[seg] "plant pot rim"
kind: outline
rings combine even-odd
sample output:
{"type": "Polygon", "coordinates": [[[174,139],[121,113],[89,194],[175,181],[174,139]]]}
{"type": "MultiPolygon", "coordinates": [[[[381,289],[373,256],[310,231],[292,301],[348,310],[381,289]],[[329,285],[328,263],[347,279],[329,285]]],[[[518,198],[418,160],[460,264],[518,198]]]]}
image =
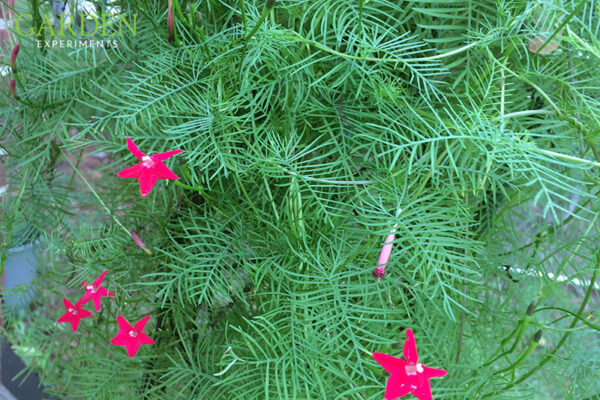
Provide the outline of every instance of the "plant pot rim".
{"type": "Polygon", "coordinates": [[[8,255],[20,253],[29,249],[33,248],[33,246],[38,244],[38,243],[37,239],[36,241],[27,243],[16,247],[13,247],[8,249],[8,255]]]}

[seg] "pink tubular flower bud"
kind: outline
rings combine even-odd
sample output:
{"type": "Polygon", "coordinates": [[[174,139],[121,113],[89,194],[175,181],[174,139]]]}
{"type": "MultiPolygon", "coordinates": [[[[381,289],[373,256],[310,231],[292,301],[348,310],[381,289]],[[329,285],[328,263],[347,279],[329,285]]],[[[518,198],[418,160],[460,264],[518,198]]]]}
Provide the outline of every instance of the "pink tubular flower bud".
{"type": "Polygon", "coordinates": [[[10,89],[12,93],[15,97],[16,98],[18,97],[16,91],[16,81],[13,77],[10,82],[10,89]]]}
{"type": "Polygon", "coordinates": [[[17,72],[16,60],[19,52],[20,50],[20,45],[18,44],[16,44],[13,49],[11,53],[11,64],[12,72],[15,73],[17,72]]]}
{"type": "MultiPolygon", "coordinates": [[[[393,246],[392,242],[393,242],[395,238],[395,234],[391,234],[386,237],[385,243],[381,251],[378,261],[378,265],[382,265],[385,267],[389,260],[393,246]]],[[[392,231],[395,232],[395,229],[392,231]]]]}
{"type": "Polygon", "coordinates": [[[393,246],[392,242],[394,241],[397,224],[395,224],[391,234],[387,236],[379,256],[378,262],[378,266],[373,271],[373,276],[377,277],[378,280],[385,276],[385,269],[390,257],[392,250],[393,246]]]}
{"type": "Polygon", "coordinates": [[[130,231],[130,233],[135,243],[148,254],[151,255],[153,254],[151,250],[148,249],[136,232],[132,231],[130,231]]]}

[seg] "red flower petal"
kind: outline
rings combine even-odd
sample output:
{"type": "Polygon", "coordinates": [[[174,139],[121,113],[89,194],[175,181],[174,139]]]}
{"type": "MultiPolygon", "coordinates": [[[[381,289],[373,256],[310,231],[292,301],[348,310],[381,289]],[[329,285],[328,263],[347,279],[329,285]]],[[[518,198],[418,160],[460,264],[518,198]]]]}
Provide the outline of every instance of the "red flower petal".
{"type": "Polygon", "coordinates": [[[80,309],[83,305],[89,301],[89,297],[88,299],[85,299],[87,292],[76,302],[75,307],[76,308],[80,309]]]}
{"type": "Polygon", "coordinates": [[[151,158],[155,161],[162,161],[166,160],[172,156],[178,154],[184,150],[178,149],[177,150],[173,150],[165,152],[152,155],[151,158]]]}
{"type": "Polygon", "coordinates": [[[80,318],[74,318],[70,320],[70,321],[72,328],[73,332],[75,332],[78,328],[78,326],[80,322],[80,318]]]}
{"type": "Polygon", "coordinates": [[[68,322],[70,321],[70,317],[69,319],[70,313],[65,313],[59,318],[57,322],[61,323],[68,322]]]}
{"type": "Polygon", "coordinates": [[[138,179],[140,187],[140,191],[143,197],[145,198],[157,182],[158,178],[154,172],[148,169],[142,171],[138,179]]]}
{"type": "Polygon", "coordinates": [[[141,344],[139,341],[135,340],[133,341],[131,341],[127,344],[125,346],[127,350],[128,356],[131,358],[133,358],[139,349],[139,348],[141,344]]]}
{"type": "Polygon", "coordinates": [[[101,304],[101,297],[97,292],[92,295],[92,296],[94,307],[97,313],[98,312],[99,312],[101,304]]]}
{"type": "Polygon", "coordinates": [[[418,361],[418,357],[416,344],[413,332],[409,328],[406,331],[406,340],[404,344],[403,353],[404,357],[408,362],[417,363],[418,361]]]}
{"type": "Polygon", "coordinates": [[[157,161],[153,168],[159,180],[160,179],[167,179],[176,180],[180,178],[174,173],[165,165],[161,162],[157,161]]]}
{"type": "Polygon", "coordinates": [[[125,333],[120,331],[113,339],[111,339],[110,343],[116,345],[124,345],[124,346],[128,344],[131,338],[125,333]]]}
{"type": "Polygon", "coordinates": [[[134,330],[141,332],[144,328],[146,324],[150,317],[150,315],[148,315],[142,319],[135,324],[134,326],[134,330]]]}
{"type": "Polygon", "coordinates": [[[380,353],[374,352],[372,355],[375,360],[389,373],[394,373],[399,370],[404,371],[405,366],[407,361],[392,356],[384,353],[380,353]]]}
{"type": "Polygon", "coordinates": [[[126,138],[127,144],[127,146],[130,152],[137,158],[141,160],[145,155],[145,154],[141,152],[129,136],[126,138]]]}
{"type": "Polygon", "coordinates": [[[126,335],[129,331],[133,330],[133,328],[128,322],[126,319],[119,315],[117,317],[117,321],[119,328],[120,331],[125,332],[126,335]]]}
{"type": "MultiPolygon", "coordinates": [[[[93,295],[91,291],[86,291],[78,301],[77,304],[79,304],[81,306],[85,305],[88,302],[92,299],[93,295]]],[[[87,286],[86,282],[81,283],[85,286],[86,284],[87,286]]]]}
{"type": "Polygon", "coordinates": [[[141,162],[131,167],[127,168],[123,170],[118,173],[118,176],[122,178],[136,178],[136,179],[140,176],[143,167],[141,162]]]}
{"type": "Polygon", "coordinates": [[[386,400],[393,400],[406,395],[410,393],[410,386],[403,377],[398,374],[392,374],[388,379],[386,386],[385,397],[386,400]]]}
{"type": "Polygon", "coordinates": [[[431,368],[423,365],[423,375],[427,378],[438,377],[442,377],[446,375],[448,371],[441,369],[431,368]]]}
{"type": "Polygon", "coordinates": [[[144,333],[143,332],[139,332],[138,334],[138,338],[139,338],[141,344],[154,344],[155,342],[148,336],[144,333]]]}
{"type": "Polygon", "coordinates": [[[421,400],[433,400],[429,381],[428,380],[424,380],[424,382],[416,387],[411,389],[411,393],[416,397],[421,400]]]}
{"type": "Polygon", "coordinates": [[[100,286],[108,270],[106,270],[93,282],[93,286],[97,288],[98,287],[100,286]]]}

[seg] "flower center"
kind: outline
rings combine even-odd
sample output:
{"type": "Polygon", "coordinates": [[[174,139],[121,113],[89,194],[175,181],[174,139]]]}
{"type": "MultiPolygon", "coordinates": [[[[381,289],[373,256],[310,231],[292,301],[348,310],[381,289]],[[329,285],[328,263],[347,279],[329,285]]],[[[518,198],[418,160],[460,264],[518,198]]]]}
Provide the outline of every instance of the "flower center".
{"type": "Polygon", "coordinates": [[[153,159],[151,157],[147,156],[143,156],[142,160],[143,164],[143,166],[147,168],[151,168],[155,163],[153,159]]]}
{"type": "Polygon", "coordinates": [[[133,330],[132,330],[130,331],[129,332],[129,336],[134,338],[137,337],[138,334],[139,333],[133,330]]]}
{"type": "Polygon", "coordinates": [[[97,292],[96,291],[93,285],[87,285],[86,288],[86,290],[91,291],[93,293],[97,292]]]}
{"type": "Polygon", "coordinates": [[[375,268],[372,273],[373,275],[374,276],[378,278],[378,280],[385,277],[385,266],[380,266],[376,268],[375,268]]]}
{"type": "Polygon", "coordinates": [[[407,375],[415,375],[418,373],[422,373],[423,371],[423,367],[421,363],[407,363],[405,367],[405,371],[407,375]]]}
{"type": "Polygon", "coordinates": [[[73,308],[68,308],[68,310],[67,311],[75,315],[76,313],[77,315],[77,310],[73,308]]]}

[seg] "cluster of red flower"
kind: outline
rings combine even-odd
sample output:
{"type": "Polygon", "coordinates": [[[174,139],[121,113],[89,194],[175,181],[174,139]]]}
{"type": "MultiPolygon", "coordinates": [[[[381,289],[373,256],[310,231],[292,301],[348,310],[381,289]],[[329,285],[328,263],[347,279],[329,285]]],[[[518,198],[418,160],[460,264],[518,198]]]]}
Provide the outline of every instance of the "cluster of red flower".
{"type": "MultiPolygon", "coordinates": [[[[82,308],[87,303],[92,299],[96,312],[100,311],[101,297],[114,297],[115,295],[104,287],[101,284],[108,270],[106,270],[92,283],[81,282],[86,291],[80,299],[73,305],[68,299],[62,298],[66,311],[58,320],[59,323],[68,322],[71,324],[73,332],[77,330],[81,319],[92,317],[91,312],[82,308]]],[[[112,344],[125,346],[129,356],[133,358],[142,344],[152,344],[155,342],[143,332],[144,327],[151,315],[148,315],[139,321],[132,327],[122,316],[118,315],[117,320],[119,331],[116,335],[110,342],[112,344]]]]}
{"type": "MultiPolygon", "coordinates": [[[[142,196],[146,197],[158,179],[180,179],[162,162],[183,150],[175,150],[148,156],[140,151],[131,139],[127,136],[127,146],[131,153],[141,161],[137,164],[118,173],[120,178],[134,178],[138,179],[142,196]]],[[[101,296],[116,296],[101,285],[107,270],[106,270],[91,284],[82,282],[87,292],[73,305],[68,299],[62,298],[67,311],[58,319],[58,323],[67,322],[71,323],[73,331],[77,330],[81,319],[92,317],[91,312],[82,308],[88,301],[92,300],[96,311],[100,310],[101,296]]],[[[117,321],[120,330],[110,343],[116,345],[121,345],[126,347],[129,357],[134,357],[142,344],[151,344],[155,342],[142,331],[150,316],[149,314],[132,326],[126,319],[119,315],[117,321]]],[[[132,236],[138,245],[147,250],[135,232],[131,232],[132,236]]]]}
{"type": "MultiPolygon", "coordinates": [[[[183,150],[175,150],[148,156],[140,151],[131,139],[127,136],[127,146],[131,153],[141,161],[137,164],[118,173],[120,178],[134,178],[138,179],[142,196],[146,197],[158,179],[180,179],[162,162],[183,150]]],[[[116,296],[101,285],[107,270],[106,270],[91,284],[82,282],[87,292],[73,305],[68,299],[62,298],[67,311],[58,319],[59,323],[67,322],[71,323],[73,331],[77,330],[81,319],[92,317],[91,312],[82,308],[88,301],[92,300],[96,311],[100,310],[101,296],[116,296]]],[[[150,316],[149,314],[132,326],[126,319],[119,315],[117,321],[120,330],[110,343],[116,345],[121,345],[126,347],[129,357],[134,357],[142,344],[151,344],[155,342],[142,331],[150,316]]],[[[148,251],[135,232],[131,232],[132,236],[138,245],[148,251]]]]}
{"type": "MultiPolygon", "coordinates": [[[[391,374],[387,382],[385,396],[385,400],[393,400],[411,393],[421,400],[432,400],[429,378],[445,376],[447,371],[440,369],[430,368],[418,362],[416,343],[412,331],[407,328],[403,354],[405,359],[401,359],[382,353],[373,353],[373,357],[385,370],[391,374]]],[[[182,150],[174,150],[149,156],[141,152],[131,139],[127,136],[127,146],[131,153],[141,161],[137,164],[118,173],[120,178],[135,178],[139,180],[141,195],[145,198],[159,179],[180,179],[166,166],[161,162],[178,153],[182,150]]],[[[74,306],[65,297],[64,301],[67,312],[57,321],[62,322],[71,322],[74,332],[82,318],[91,317],[91,313],[81,308],[88,300],[93,300],[97,312],[100,307],[100,297],[115,295],[100,285],[107,271],[102,274],[93,284],[82,283],[86,288],[86,292],[74,306]]],[[[111,341],[112,344],[125,346],[130,357],[135,355],[141,344],[154,344],[153,340],[143,333],[143,329],[150,316],[149,314],[132,327],[122,316],[116,316],[120,331],[111,341]]],[[[384,277],[386,265],[390,257],[395,230],[387,237],[378,262],[378,266],[373,273],[378,279],[384,277]]],[[[138,244],[139,237],[132,232],[134,238],[138,244]]]]}

